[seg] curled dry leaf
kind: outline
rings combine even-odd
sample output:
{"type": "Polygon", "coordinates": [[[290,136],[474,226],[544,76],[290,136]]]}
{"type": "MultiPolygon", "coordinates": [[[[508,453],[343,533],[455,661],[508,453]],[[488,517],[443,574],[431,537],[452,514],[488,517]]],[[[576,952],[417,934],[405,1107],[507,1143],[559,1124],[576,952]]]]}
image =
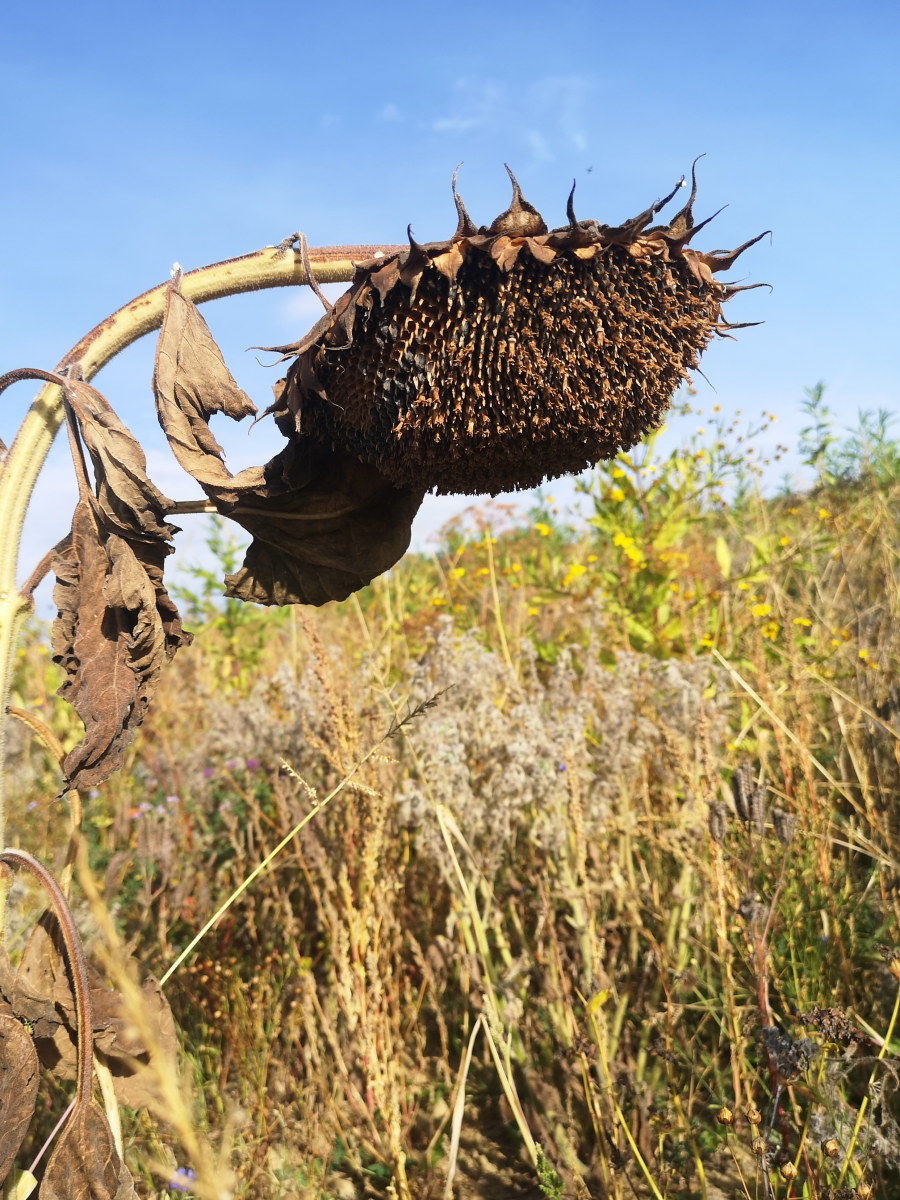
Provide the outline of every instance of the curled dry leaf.
{"type": "MultiPolygon", "coordinates": [[[[32,931],[17,972],[12,972],[5,957],[0,954],[0,998],[5,998],[14,1016],[28,1020],[34,1030],[34,1045],[42,1065],[60,1079],[71,1080],[77,1078],[77,1007],[65,959],[59,923],[53,911],[45,910],[32,931]]],[[[93,1053],[109,1067],[118,1102],[134,1109],[158,1104],[159,1098],[149,1066],[149,1049],[136,1032],[121,993],[106,986],[98,972],[87,963],[92,1015],[93,1053]]],[[[173,1059],[177,1051],[177,1038],[171,1010],[156,979],[150,976],[142,986],[145,1012],[151,1021],[155,1045],[173,1059]]]]}
{"type": "Polygon", "coordinates": [[[94,469],[98,515],[104,527],[127,538],[139,538],[166,544],[178,530],[164,519],[173,503],[161,494],[146,474],[146,458],[137,440],[121,422],[104,397],[89,384],[76,380],[66,380],[65,395],[78,420],[80,430],[94,469]]]}
{"type": "Polygon", "coordinates": [[[190,640],[163,583],[164,560],[172,551],[171,538],[179,530],[164,519],[172,504],[150,481],[140,445],[98,391],[78,378],[27,368],[0,376],[0,392],[17,380],[36,378],[57,384],[64,392],[72,451],[79,485],[79,501],[74,514],[71,534],[55,548],[51,565],[58,581],[53,595],[59,611],[52,630],[53,656],[67,675],[59,693],[74,706],[85,726],[85,739],[68,754],[63,765],[67,787],[94,788],[117,770],[156,688],[162,662],[190,640]],[[82,448],[82,440],[94,468],[95,495],[90,488],[82,448]]]}
{"type": "Polygon", "coordinates": [[[234,478],[224,465],[222,449],[210,431],[208,421],[214,413],[221,412],[236,421],[257,413],[256,407],[233,379],[203,317],[195,305],[181,294],[176,283],[168,288],[163,324],[157,344],[153,384],[158,417],[176,459],[206,490],[235,499],[239,492],[261,488],[264,484],[262,467],[249,468],[234,478]]]}
{"type": "Polygon", "coordinates": [[[25,1137],[34,1112],[39,1080],[39,1072],[37,1056],[29,1034],[18,1020],[10,1014],[0,1014],[0,1186],[6,1177],[25,1137]]]}
{"type": "Polygon", "coordinates": [[[323,604],[330,600],[343,600],[394,564],[408,548],[412,521],[422,501],[422,493],[394,486],[375,468],[344,455],[322,450],[295,453],[292,448],[266,467],[273,482],[272,495],[239,506],[228,514],[254,536],[240,571],[226,578],[227,595],[264,604],[323,604]],[[274,481],[278,466],[283,467],[288,480],[281,490],[274,481]]]}
{"type": "Polygon", "coordinates": [[[394,564],[408,548],[412,522],[422,498],[422,489],[393,484],[376,468],[287,430],[288,446],[268,464],[231,476],[206,422],[217,411],[239,420],[257,410],[232,378],[201,314],[174,286],[169,287],[163,326],[157,345],[154,387],[159,421],[180,464],[199,482],[219,510],[254,535],[240,571],[226,579],[227,595],[264,604],[308,603],[316,605],[343,599],[394,564]]]}
{"type": "Polygon", "coordinates": [[[132,1176],[117,1154],[112,1134],[104,1113],[92,1100],[74,1110],[59,1139],[47,1167],[39,1192],[39,1200],[129,1200],[136,1195],[132,1176]]]}
{"type": "MultiPolygon", "coordinates": [[[[135,1195],[133,1179],[118,1155],[107,1119],[92,1099],[93,1070],[92,1003],[87,966],[79,935],[65,896],[53,875],[43,864],[25,851],[9,848],[0,853],[0,863],[24,868],[38,880],[51,901],[70,970],[75,999],[78,1050],[76,1095],[70,1116],[60,1136],[46,1169],[40,1191],[42,1200],[130,1200],[135,1195]]],[[[48,937],[38,942],[49,956],[56,953],[51,930],[44,924],[48,937]]],[[[45,970],[42,962],[34,977],[44,978],[45,970]]]]}
{"type": "Polygon", "coordinates": [[[76,506],[70,538],[58,550],[52,565],[57,581],[53,595],[58,611],[51,637],[53,655],[67,676],[58,693],[74,706],[85,726],[85,739],[67,755],[64,766],[68,786],[83,789],[97,786],[118,769],[157,687],[161,666],[188,637],[181,629],[177,613],[163,585],[160,554],[165,548],[130,541],[105,529],[99,522],[93,497],[82,497],[76,506]]]}

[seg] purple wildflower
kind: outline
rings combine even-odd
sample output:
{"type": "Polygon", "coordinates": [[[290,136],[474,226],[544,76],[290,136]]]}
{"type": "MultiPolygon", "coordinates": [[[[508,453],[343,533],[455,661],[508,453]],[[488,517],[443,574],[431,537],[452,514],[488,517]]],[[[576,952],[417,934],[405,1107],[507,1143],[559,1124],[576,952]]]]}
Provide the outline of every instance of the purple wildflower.
{"type": "Polygon", "coordinates": [[[38,802],[36,800],[32,800],[26,807],[26,811],[29,812],[34,810],[38,806],[38,802]]]}
{"type": "Polygon", "coordinates": [[[166,797],[166,804],[171,805],[177,804],[180,802],[180,798],[176,795],[171,795],[166,797]]]}
{"type": "Polygon", "coordinates": [[[169,1185],[170,1189],[186,1192],[190,1190],[190,1185],[195,1181],[195,1172],[190,1168],[177,1168],[171,1177],[169,1185]]]}
{"type": "Polygon", "coordinates": [[[203,770],[203,775],[205,778],[209,778],[213,776],[215,772],[213,768],[207,768],[203,770]]]}
{"type": "Polygon", "coordinates": [[[251,758],[246,759],[246,768],[251,771],[255,771],[259,769],[260,765],[259,759],[251,758]]]}

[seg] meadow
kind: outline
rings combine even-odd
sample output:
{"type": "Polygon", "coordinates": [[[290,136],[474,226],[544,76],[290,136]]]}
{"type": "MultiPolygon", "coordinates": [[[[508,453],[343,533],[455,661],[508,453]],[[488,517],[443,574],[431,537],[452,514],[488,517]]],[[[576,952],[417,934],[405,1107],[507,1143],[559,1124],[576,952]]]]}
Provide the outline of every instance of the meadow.
{"type": "MultiPolygon", "coordinates": [[[[162,978],[202,926],[297,824],[303,827],[250,883],[163,985],[176,1022],[185,1117],[159,1104],[120,1110],[126,1157],[142,1193],[273,1197],[517,1197],[888,1198],[900,1181],[898,1073],[900,986],[900,578],[900,451],[883,416],[863,416],[852,434],[836,434],[820,387],[809,392],[803,448],[813,481],[806,490],[762,494],[756,443],[768,416],[749,429],[705,413],[688,444],[664,454],[655,435],[582,481],[590,522],[573,528],[544,493],[527,519],[489,505],[446,529],[434,555],[412,554],[354,598],[322,608],[267,609],[220,598],[222,570],[235,570],[241,552],[220,523],[209,526],[217,570],[196,570],[178,598],[195,641],[170,667],[122,771],[82,800],[90,866],[111,921],[107,930],[76,884],[72,902],[88,949],[116,931],[135,975],[162,978]]],[[[8,840],[61,869],[69,826],[56,759],[24,723],[12,723],[8,840]]],[[[45,626],[33,621],[22,643],[11,704],[41,717],[67,749],[80,739],[80,722],[60,699],[45,626]]],[[[66,1105],[72,1086],[47,1072],[41,1110],[20,1158],[30,1162],[66,1105]]],[[[41,905],[37,893],[17,877],[9,916],[13,965],[41,905]]]]}

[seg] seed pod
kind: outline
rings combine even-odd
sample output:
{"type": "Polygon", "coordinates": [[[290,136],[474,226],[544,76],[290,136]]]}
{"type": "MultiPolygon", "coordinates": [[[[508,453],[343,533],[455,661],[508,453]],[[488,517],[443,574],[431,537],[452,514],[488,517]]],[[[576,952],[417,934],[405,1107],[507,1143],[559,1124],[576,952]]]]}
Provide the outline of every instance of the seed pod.
{"type": "Polygon", "coordinates": [[[874,1190],[870,1184],[865,1181],[860,1181],[856,1188],[855,1193],[858,1200],[871,1200],[874,1190]]]}
{"type": "Polygon", "coordinates": [[[783,1164],[780,1170],[781,1177],[786,1182],[790,1182],[796,1178],[798,1174],[798,1171],[793,1162],[789,1161],[783,1164]]]}
{"type": "Polygon", "coordinates": [[[731,779],[731,784],[736,813],[741,822],[747,824],[751,821],[750,800],[753,791],[752,772],[752,765],[749,760],[743,759],[733,773],[731,779]]]}
{"type": "Polygon", "coordinates": [[[752,1150],[759,1158],[764,1158],[767,1148],[765,1140],[761,1138],[756,1138],[752,1143],[752,1150]]]}
{"type": "Polygon", "coordinates": [[[695,225],[691,209],[696,191],[668,226],[650,226],[654,216],[678,191],[617,228],[576,218],[570,195],[567,224],[550,232],[512,175],[513,202],[491,225],[476,230],[453,186],[460,223],[450,240],[419,245],[408,230],[409,249],[358,264],[351,287],[303,340],[277,350],[296,359],[272,411],[307,442],[334,448],[375,467],[396,485],[468,494],[527,488],[565,473],[576,473],[633,445],[660,422],[675,389],[695,367],[713,335],[727,336],[736,326],[723,321],[721,305],[739,289],[715,282],[714,273],[728,269],[750,242],[730,253],[701,254],[687,245],[705,222],[695,225]]]}
{"type": "Polygon", "coordinates": [[[728,810],[726,805],[716,801],[709,802],[708,823],[709,833],[714,842],[721,845],[727,832],[728,810]]]}
{"type": "Polygon", "coordinates": [[[796,831],[796,816],[779,808],[772,808],[771,815],[776,837],[781,844],[786,847],[790,845],[794,838],[796,831]]]}
{"type": "Polygon", "coordinates": [[[765,780],[765,772],[763,771],[759,784],[750,794],[749,804],[750,820],[759,838],[763,838],[765,834],[766,812],[765,802],[767,791],[765,780]]]}
{"type": "Polygon", "coordinates": [[[828,1138],[822,1145],[823,1152],[828,1159],[833,1159],[839,1156],[841,1151],[840,1146],[835,1138],[828,1138]]]}
{"type": "Polygon", "coordinates": [[[723,1106],[716,1114],[716,1120],[720,1125],[729,1126],[733,1124],[734,1118],[734,1114],[727,1106],[723,1106]]]}
{"type": "Polygon", "coordinates": [[[749,1123],[754,1126],[758,1126],[762,1120],[762,1116],[758,1109],[754,1108],[746,1109],[746,1116],[749,1123]]]}

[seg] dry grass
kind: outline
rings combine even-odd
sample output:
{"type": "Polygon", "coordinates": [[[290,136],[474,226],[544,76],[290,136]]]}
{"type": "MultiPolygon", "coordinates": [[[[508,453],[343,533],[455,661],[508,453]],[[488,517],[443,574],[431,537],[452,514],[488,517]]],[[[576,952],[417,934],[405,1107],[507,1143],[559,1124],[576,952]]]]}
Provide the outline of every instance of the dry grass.
{"type": "MultiPolygon", "coordinates": [[[[412,557],[349,603],[307,614],[215,605],[202,586],[193,601],[196,645],[172,667],[125,770],[85,803],[91,863],[128,954],[160,976],[193,934],[295,824],[393,730],[343,789],[236,902],[165,987],[179,1024],[195,1127],[244,1196],[444,1196],[451,1157],[454,1196],[777,1196],[893,1194],[900,1166],[895,1042],[878,1058],[896,1001],[900,861],[896,475],[885,438],[819,461],[821,482],[810,494],[760,501],[738,455],[697,446],[649,469],[613,463],[592,481],[596,528],[579,540],[541,511],[526,528],[491,537],[452,532],[434,560],[412,557]],[[749,821],[735,815],[731,776],[744,770],[749,821]],[[736,471],[739,487],[727,509],[715,496],[736,471]],[[460,1093],[461,1068],[470,1042],[473,1056],[460,1093]]],[[[14,734],[14,836],[48,861],[63,857],[67,840],[54,763],[24,731],[14,734]]],[[[56,680],[39,630],[24,648],[14,703],[41,714],[68,745],[77,732],[52,690],[56,680]]],[[[186,1164],[185,1149],[167,1122],[145,1111],[122,1114],[128,1156],[149,1195],[159,1184],[142,1163],[186,1164]]],[[[29,893],[19,887],[14,928],[29,919],[29,893]]],[[[41,1126],[65,1104],[58,1084],[41,1126]]],[[[83,901],[83,927],[103,941],[83,901]]]]}

